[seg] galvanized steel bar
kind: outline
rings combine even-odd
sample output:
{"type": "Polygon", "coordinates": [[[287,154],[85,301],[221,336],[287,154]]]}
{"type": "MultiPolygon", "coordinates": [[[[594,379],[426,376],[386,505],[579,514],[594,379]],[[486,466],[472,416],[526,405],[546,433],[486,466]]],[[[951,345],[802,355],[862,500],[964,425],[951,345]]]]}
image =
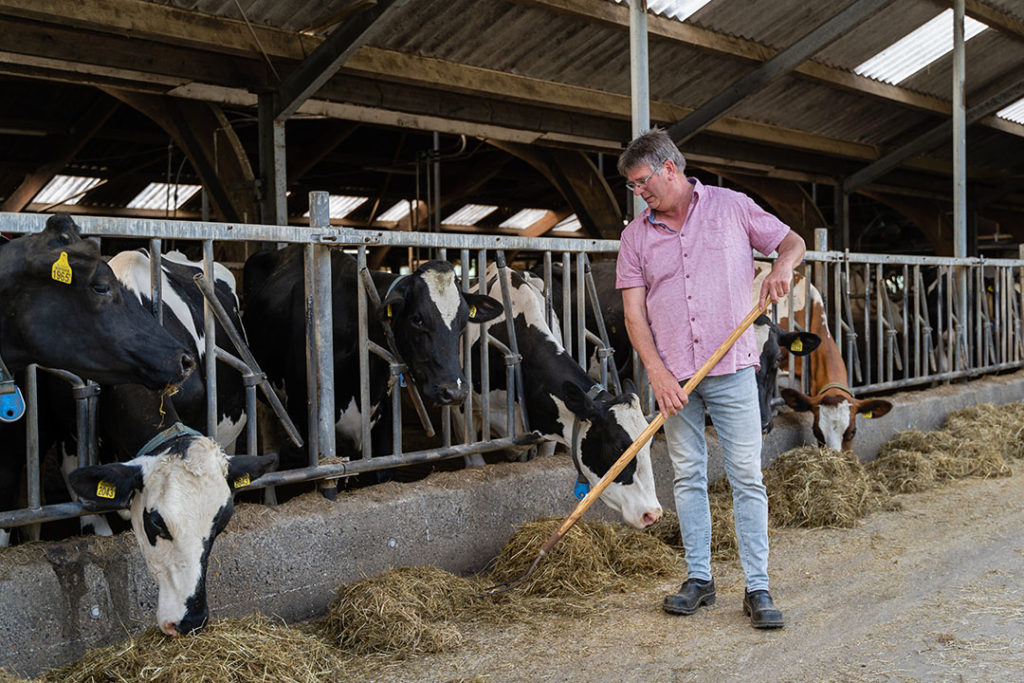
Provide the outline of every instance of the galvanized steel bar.
{"type": "Polygon", "coordinates": [[[162,239],[150,239],[150,271],[151,283],[150,287],[151,303],[151,311],[157,319],[158,323],[163,325],[162,256],[162,239]]]}
{"type": "Polygon", "coordinates": [[[575,275],[576,289],[576,316],[575,325],[577,345],[577,354],[578,364],[586,371],[588,367],[588,360],[586,350],[586,288],[584,282],[584,253],[577,253],[576,258],[576,271],[575,275]]]}
{"type": "Polygon", "coordinates": [[[562,314],[561,319],[563,343],[566,352],[571,356],[572,352],[571,297],[571,274],[570,257],[568,252],[563,252],[562,257],[562,314]]]}
{"type": "MultiPolygon", "coordinates": [[[[365,417],[361,421],[361,442],[362,458],[367,459],[371,457],[371,427],[369,418],[370,412],[369,365],[368,310],[366,284],[361,276],[356,283],[358,330],[358,351],[360,379],[360,413],[365,417]]],[[[366,246],[360,246],[357,252],[357,269],[361,274],[367,268],[366,253],[366,246]]]]}
{"type": "MultiPolygon", "coordinates": [[[[317,449],[319,458],[334,458],[336,453],[336,442],[334,392],[333,292],[332,259],[328,246],[316,245],[311,249],[314,263],[312,293],[315,316],[313,328],[313,349],[316,356],[317,371],[315,379],[318,424],[317,449]]],[[[309,192],[310,220],[310,229],[316,231],[330,226],[329,205],[329,193],[321,191],[309,192]]]]}
{"type": "MultiPolygon", "coordinates": [[[[489,326],[482,323],[479,328],[480,369],[481,399],[481,439],[487,442],[490,438],[491,415],[490,410],[490,343],[489,326]]],[[[478,291],[482,294],[488,294],[487,279],[487,252],[484,248],[477,252],[476,264],[479,286],[478,291]]],[[[473,420],[471,411],[467,411],[467,422],[471,430],[470,434],[476,434],[472,430],[473,420]]],[[[467,438],[465,443],[470,443],[471,439],[467,438]]],[[[505,316],[511,313],[505,310],[505,316]]],[[[509,435],[513,434],[510,430],[509,435]]]]}
{"type": "MultiPolygon", "coordinates": [[[[206,413],[207,435],[216,440],[218,421],[216,355],[216,321],[211,302],[204,296],[204,306],[203,311],[205,348],[204,353],[204,368],[206,384],[206,413]]],[[[203,240],[203,270],[204,278],[211,283],[215,283],[215,269],[212,240],[203,240]]]]}
{"type": "Polygon", "coordinates": [[[38,510],[41,504],[39,433],[38,387],[37,364],[29,364],[26,369],[26,389],[24,398],[26,402],[26,446],[27,502],[29,509],[38,510]]]}

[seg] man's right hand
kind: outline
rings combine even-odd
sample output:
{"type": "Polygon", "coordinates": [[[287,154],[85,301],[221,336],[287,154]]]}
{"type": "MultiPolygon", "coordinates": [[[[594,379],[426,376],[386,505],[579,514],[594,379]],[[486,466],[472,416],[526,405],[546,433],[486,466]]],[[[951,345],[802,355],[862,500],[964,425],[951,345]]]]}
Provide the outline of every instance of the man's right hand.
{"type": "Polygon", "coordinates": [[[688,396],[674,376],[666,369],[654,375],[649,375],[651,386],[661,412],[667,416],[675,415],[688,401],[688,396]]]}

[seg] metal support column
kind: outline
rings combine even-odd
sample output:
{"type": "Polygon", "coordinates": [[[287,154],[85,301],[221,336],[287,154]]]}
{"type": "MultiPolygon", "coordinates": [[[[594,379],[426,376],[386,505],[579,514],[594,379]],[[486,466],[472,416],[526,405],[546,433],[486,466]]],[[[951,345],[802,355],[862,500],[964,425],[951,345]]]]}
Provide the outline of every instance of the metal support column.
{"type": "Polygon", "coordinates": [[[275,91],[259,94],[258,107],[258,124],[260,175],[262,186],[261,207],[263,224],[287,225],[285,120],[276,117],[276,112],[279,105],[279,96],[275,91]]]}
{"type": "MultiPolygon", "coordinates": [[[[336,453],[334,389],[332,276],[330,247],[324,245],[314,245],[312,249],[314,260],[314,284],[312,293],[315,314],[313,347],[317,358],[317,370],[316,385],[318,412],[318,449],[320,458],[334,458],[336,453]]],[[[310,224],[312,229],[329,227],[329,193],[322,191],[310,192],[310,224]]]]}
{"type": "MultiPolygon", "coordinates": [[[[630,63],[632,114],[632,134],[633,138],[650,128],[650,104],[647,0],[631,0],[629,7],[630,17],[630,63]]],[[[632,193],[633,216],[638,216],[647,205],[636,193],[632,193]]]]}
{"type": "MultiPolygon", "coordinates": [[[[965,92],[965,47],[964,42],[965,0],[954,0],[953,36],[954,40],[952,97],[954,182],[953,195],[954,254],[958,259],[967,257],[966,190],[966,115],[965,92]]],[[[957,266],[957,295],[959,312],[957,348],[966,349],[967,283],[967,267],[957,266]]]]}

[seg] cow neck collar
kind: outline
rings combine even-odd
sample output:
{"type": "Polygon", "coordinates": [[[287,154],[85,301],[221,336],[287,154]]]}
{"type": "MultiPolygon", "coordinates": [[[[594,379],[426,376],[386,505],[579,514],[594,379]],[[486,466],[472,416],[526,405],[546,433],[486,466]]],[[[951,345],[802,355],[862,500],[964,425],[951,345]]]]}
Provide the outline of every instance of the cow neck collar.
{"type": "MultiPolygon", "coordinates": [[[[570,452],[573,463],[577,471],[577,482],[584,483],[588,482],[582,470],[581,462],[578,445],[580,426],[581,422],[580,418],[574,414],[573,425],[570,444],[570,452]]],[[[602,392],[606,390],[604,386],[596,382],[585,394],[592,402],[602,392]]]]}
{"type": "Polygon", "coordinates": [[[845,392],[852,397],[853,393],[851,389],[846,385],[842,383],[838,382],[830,382],[822,387],[815,395],[820,396],[826,392],[827,390],[835,388],[845,392]]]}
{"type": "Polygon", "coordinates": [[[136,457],[139,457],[152,454],[160,448],[177,439],[189,436],[202,437],[201,433],[187,426],[180,422],[177,422],[172,425],[155,436],[149,441],[137,452],[136,457]]]}

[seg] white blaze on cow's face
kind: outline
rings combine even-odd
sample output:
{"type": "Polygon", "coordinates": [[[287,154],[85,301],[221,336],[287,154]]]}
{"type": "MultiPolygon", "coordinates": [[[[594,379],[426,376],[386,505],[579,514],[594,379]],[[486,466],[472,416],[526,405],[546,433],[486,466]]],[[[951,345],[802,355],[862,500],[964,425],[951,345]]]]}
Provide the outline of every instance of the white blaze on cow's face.
{"type": "Polygon", "coordinates": [[[816,426],[820,432],[820,436],[816,435],[826,447],[837,451],[842,450],[845,435],[851,424],[852,407],[850,402],[844,399],[834,404],[819,403],[816,426]]]}
{"type": "Polygon", "coordinates": [[[459,290],[455,282],[455,274],[453,270],[442,271],[434,270],[424,270],[420,275],[427,287],[431,301],[435,304],[442,321],[451,331],[462,301],[459,290]]]}
{"type": "Polygon", "coordinates": [[[154,456],[144,456],[132,461],[142,466],[144,486],[131,503],[132,525],[147,566],[159,588],[157,620],[162,631],[170,636],[187,632],[201,626],[207,617],[205,578],[208,557],[215,537],[231,517],[233,509],[231,492],[227,480],[228,463],[216,443],[205,437],[187,438],[188,444],[181,456],[173,451],[154,456]]]}

